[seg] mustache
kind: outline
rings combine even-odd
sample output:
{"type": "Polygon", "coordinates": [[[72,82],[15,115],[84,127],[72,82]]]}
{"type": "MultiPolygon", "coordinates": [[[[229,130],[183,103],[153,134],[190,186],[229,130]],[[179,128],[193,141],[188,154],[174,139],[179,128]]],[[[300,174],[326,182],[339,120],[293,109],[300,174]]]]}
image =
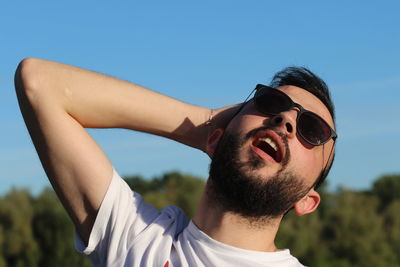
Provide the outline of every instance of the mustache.
{"type": "Polygon", "coordinates": [[[256,128],[250,131],[245,135],[245,139],[246,141],[250,139],[254,138],[255,135],[261,131],[270,130],[274,131],[280,138],[285,147],[285,154],[282,160],[282,163],[281,163],[283,167],[287,165],[290,159],[290,149],[288,144],[288,140],[287,136],[283,133],[277,130],[277,127],[265,126],[261,126],[263,127],[256,128]]]}

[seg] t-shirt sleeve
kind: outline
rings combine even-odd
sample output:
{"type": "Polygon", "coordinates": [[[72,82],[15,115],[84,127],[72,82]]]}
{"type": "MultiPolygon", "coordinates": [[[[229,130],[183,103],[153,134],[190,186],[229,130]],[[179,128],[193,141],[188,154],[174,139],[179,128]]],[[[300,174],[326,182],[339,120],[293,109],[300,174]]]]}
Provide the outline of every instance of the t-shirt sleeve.
{"type": "Polygon", "coordinates": [[[92,229],[87,247],[77,233],[75,233],[75,248],[80,252],[90,256],[92,261],[95,265],[100,264],[105,261],[109,253],[120,253],[128,247],[129,242],[133,241],[137,235],[141,233],[145,228],[155,220],[160,213],[157,209],[150,205],[146,204],[138,193],[132,191],[125,181],[121,178],[114,169],[112,179],[108,189],[102,202],[92,229]]]}

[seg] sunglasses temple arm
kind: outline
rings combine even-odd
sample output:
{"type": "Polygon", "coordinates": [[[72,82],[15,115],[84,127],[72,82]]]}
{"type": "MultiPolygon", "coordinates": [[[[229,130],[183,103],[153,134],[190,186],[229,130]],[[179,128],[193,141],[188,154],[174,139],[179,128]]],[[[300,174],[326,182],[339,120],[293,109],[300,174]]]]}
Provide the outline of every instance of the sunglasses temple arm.
{"type": "Polygon", "coordinates": [[[243,109],[244,107],[248,102],[248,100],[253,93],[255,91],[256,91],[257,88],[253,89],[241,105],[238,109],[234,114],[231,119],[232,119],[238,115],[243,109]]]}
{"type": "Polygon", "coordinates": [[[333,164],[334,158],[333,156],[332,161],[331,163],[330,160],[333,154],[334,146],[334,144],[330,152],[327,163],[322,171],[320,176],[319,176],[317,180],[312,187],[313,188],[317,188],[322,184],[323,180],[324,179],[325,179],[333,164]]]}

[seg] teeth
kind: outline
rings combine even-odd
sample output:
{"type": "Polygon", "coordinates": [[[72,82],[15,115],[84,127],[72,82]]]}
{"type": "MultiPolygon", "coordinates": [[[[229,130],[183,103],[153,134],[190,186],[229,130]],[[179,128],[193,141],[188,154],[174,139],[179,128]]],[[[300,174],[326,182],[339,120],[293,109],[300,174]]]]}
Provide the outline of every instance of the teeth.
{"type": "Polygon", "coordinates": [[[260,138],[260,141],[263,141],[270,145],[276,152],[278,150],[277,147],[276,143],[269,138],[267,137],[263,138],[260,138]]]}

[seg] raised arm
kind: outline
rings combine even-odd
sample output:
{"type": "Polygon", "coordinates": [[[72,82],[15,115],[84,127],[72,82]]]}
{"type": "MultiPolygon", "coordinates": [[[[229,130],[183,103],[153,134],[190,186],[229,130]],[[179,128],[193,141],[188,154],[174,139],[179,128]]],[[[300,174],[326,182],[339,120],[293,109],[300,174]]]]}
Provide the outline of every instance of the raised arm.
{"type": "MultiPolygon", "coordinates": [[[[25,59],[20,64],[16,72],[15,79],[16,90],[22,114],[34,144],[47,175],[83,240],[87,241],[99,208],[112,176],[112,166],[106,156],[84,128],[123,128],[141,131],[166,137],[204,151],[208,132],[213,129],[207,129],[206,123],[211,113],[209,109],[187,104],[128,82],[63,64],[36,59],[25,59]]],[[[234,109],[229,107],[214,111],[214,127],[223,126],[234,109]]]]}

